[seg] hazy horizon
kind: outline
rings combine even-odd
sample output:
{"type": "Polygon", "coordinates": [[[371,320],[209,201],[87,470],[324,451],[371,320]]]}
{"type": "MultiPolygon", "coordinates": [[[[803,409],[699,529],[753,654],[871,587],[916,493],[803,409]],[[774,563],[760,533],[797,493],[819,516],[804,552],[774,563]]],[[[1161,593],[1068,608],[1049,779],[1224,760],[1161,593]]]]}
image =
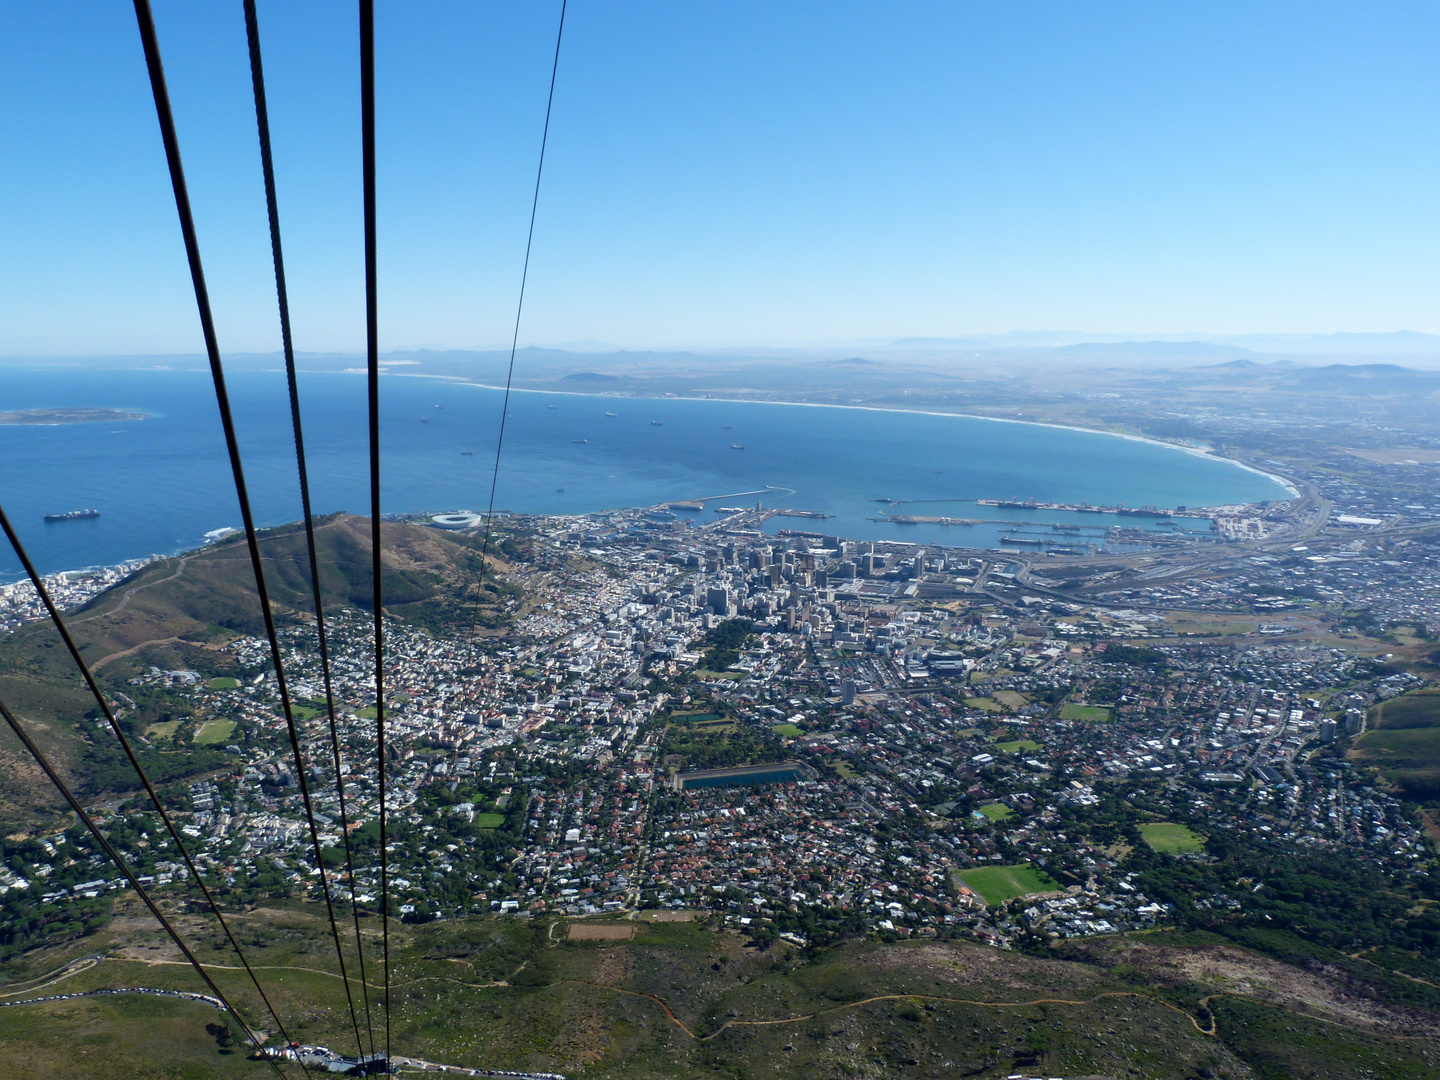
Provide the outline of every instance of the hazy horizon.
{"type": "MultiPolygon", "coordinates": [[[[601,341],[521,342],[518,351],[566,354],[597,359],[628,354],[680,354],[717,360],[766,353],[828,357],[852,351],[866,352],[880,359],[925,356],[943,360],[949,352],[978,349],[988,352],[1023,351],[1038,355],[1089,345],[1088,360],[1122,359],[1111,347],[1130,350],[1154,347],[1154,357],[1125,356],[1131,362],[1150,360],[1158,363],[1208,359],[1204,347],[1239,358],[1254,357],[1257,362],[1353,361],[1362,363],[1391,361],[1426,366],[1440,361],[1440,335],[1404,330],[1371,332],[1285,332],[1227,335],[1189,331],[1159,334],[1034,330],[1014,330],[998,334],[958,334],[950,336],[753,341],[712,344],[688,342],[607,342],[601,341]]],[[[134,360],[205,360],[202,350],[135,350],[106,351],[0,353],[0,363],[73,363],[134,360]]],[[[382,348],[381,356],[509,354],[509,343],[471,345],[436,344],[382,348]]],[[[361,349],[296,349],[297,360],[365,357],[361,349]]],[[[281,350],[223,350],[224,357],[233,361],[283,357],[281,350]]]]}

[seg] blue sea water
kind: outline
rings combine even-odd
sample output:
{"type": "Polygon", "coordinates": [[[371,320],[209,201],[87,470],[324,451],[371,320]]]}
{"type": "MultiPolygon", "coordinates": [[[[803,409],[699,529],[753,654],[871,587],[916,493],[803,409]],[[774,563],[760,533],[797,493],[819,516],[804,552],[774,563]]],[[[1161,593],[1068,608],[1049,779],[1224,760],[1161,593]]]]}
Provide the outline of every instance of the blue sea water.
{"type": "MultiPolygon", "coordinates": [[[[768,525],[852,537],[983,547],[997,545],[1007,525],[954,527],[877,522],[882,499],[907,500],[895,511],[917,515],[1074,522],[1094,527],[1096,516],[979,507],[965,500],[993,498],[1115,505],[1202,506],[1290,497],[1280,482],[1235,464],[1144,441],[1054,427],[895,411],[687,399],[642,399],[516,392],[512,395],[495,506],[520,512],[573,513],[720,496],[710,507],[756,502],[832,514],[830,521],[775,518],[768,525]],[[770,488],[768,495],[735,495],[770,488]]],[[[207,531],[241,524],[209,372],[0,368],[0,411],[68,407],[112,408],[147,413],[145,420],[52,426],[0,425],[0,499],[42,572],[102,565],[198,546],[207,531]],[[94,507],[98,519],[45,524],[43,514],[94,507]]],[[[486,508],[502,397],[499,390],[420,377],[388,375],[382,379],[383,508],[384,513],[486,508]]],[[[366,386],[362,375],[326,373],[300,377],[307,452],[316,512],[368,512],[366,386]]],[[[252,501],[260,524],[282,524],[301,516],[284,374],[247,372],[228,377],[252,501]]],[[[20,576],[12,552],[0,550],[0,582],[20,576]]]]}

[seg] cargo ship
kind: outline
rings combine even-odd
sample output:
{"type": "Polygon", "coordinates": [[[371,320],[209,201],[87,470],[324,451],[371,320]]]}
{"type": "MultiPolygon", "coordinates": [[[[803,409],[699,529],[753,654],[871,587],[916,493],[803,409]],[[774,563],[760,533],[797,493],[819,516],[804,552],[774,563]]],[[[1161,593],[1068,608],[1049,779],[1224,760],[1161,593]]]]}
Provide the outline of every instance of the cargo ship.
{"type": "Polygon", "coordinates": [[[49,522],[56,522],[97,518],[101,515],[98,510],[90,509],[83,509],[74,511],[44,515],[44,521],[49,522]]]}

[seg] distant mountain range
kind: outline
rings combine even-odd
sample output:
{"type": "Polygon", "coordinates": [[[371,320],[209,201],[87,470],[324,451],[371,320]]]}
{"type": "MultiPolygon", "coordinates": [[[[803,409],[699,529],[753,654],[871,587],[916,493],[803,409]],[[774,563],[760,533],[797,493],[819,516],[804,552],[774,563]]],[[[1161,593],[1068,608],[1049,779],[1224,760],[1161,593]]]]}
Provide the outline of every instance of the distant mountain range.
{"type": "Polygon", "coordinates": [[[1174,348],[1174,355],[1198,355],[1206,348],[1261,355],[1341,356],[1354,355],[1440,357],[1440,335],[1404,330],[1380,333],[1280,333],[1231,336],[1194,333],[1167,335],[1092,334],[1077,332],[1013,332],[997,335],[981,335],[951,338],[902,338],[892,341],[894,347],[903,349],[924,348],[1072,348],[1090,346],[1129,351],[1144,350],[1152,354],[1160,350],[1174,348]]]}
{"type": "MultiPolygon", "coordinates": [[[[1369,364],[1389,360],[1419,369],[1440,370],[1440,335],[1408,331],[1375,333],[1136,336],[1020,331],[1003,334],[948,338],[910,337],[858,346],[703,349],[626,349],[526,347],[517,352],[514,373],[516,385],[556,382],[573,389],[597,389],[601,383],[620,393],[640,389],[614,383],[650,383],[659,378],[741,379],[744,386],[772,381],[782,368],[794,377],[823,378],[817,368],[848,379],[903,369],[958,375],[967,369],[1005,371],[1021,363],[1037,369],[1058,361],[1068,366],[1183,369],[1245,361],[1260,366],[1319,366],[1329,362],[1369,364]]],[[[421,350],[397,350],[380,356],[381,369],[392,374],[430,375],[503,385],[510,360],[509,350],[421,350]]],[[[0,358],[0,365],[17,367],[205,370],[206,359],[199,354],[76,358],[0,358]]],[[[364,371],[364,356],[347,353],[311,353],[298,357],[300,368],[311,371],[364,371]]],[[[279,354],[231,354],[225,359],[229,370],[280,370],[284,364],[279,354]]]]}

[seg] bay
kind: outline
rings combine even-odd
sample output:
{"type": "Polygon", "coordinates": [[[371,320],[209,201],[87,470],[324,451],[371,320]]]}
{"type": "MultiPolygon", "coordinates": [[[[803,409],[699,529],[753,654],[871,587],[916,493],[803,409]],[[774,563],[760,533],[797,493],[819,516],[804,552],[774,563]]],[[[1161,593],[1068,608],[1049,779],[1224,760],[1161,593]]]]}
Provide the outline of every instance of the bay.
{"type": "MultiPolygon", "coordinates": [[[[681,516],[706,521],[720,504],[781,506],[833,515],[827,520],[773,518],[766,527],[800,529],[853,538],[983,547],[998,545],[1008,526],[949,527],[873,521],[886,509],[917,515],[1096,524],[1096,515],[975,506],[978,497],[1105,505],[1208,506],[1291,497],[1281,482],[1236,464],[1162,444],[1058,427],[889,410],[686,399],[652,399],[518,392],[511,394],[495,507],[525,513],[576,514],[690,499],[711,499],[705,512],[681,516]]],[[[196,547],[208,531],[241,524],[209,374],[195,371],[67,369],[0,367],[0,412],[48,408],[108,408],[146,413],[145,420],[43,426],[0,425],[0,499],[43,573],[101,565],[196,547]],[[100,510],[96,519],[46,524],[43,515],[84,508],[100,510]]],[[[389,513],[486,508],[503,392],[470,384],[391,374],[382,378],[382,511],[389,513]]],[[[368,512],[366,389],[363,374],[301,375],[306,444],[316,512],[368,512]]],[[[301,517],[285,380],[281,372],[239,372],[227,379],[257,522],[273,526],[301,517]]],[[[20,565],[8,550],[0,551],[0,582],[18,578],[20,565]]]]}

